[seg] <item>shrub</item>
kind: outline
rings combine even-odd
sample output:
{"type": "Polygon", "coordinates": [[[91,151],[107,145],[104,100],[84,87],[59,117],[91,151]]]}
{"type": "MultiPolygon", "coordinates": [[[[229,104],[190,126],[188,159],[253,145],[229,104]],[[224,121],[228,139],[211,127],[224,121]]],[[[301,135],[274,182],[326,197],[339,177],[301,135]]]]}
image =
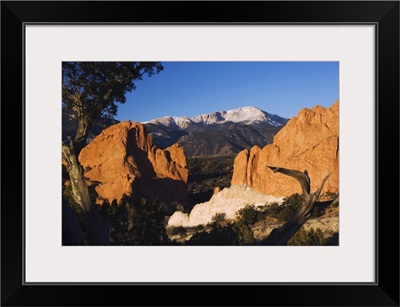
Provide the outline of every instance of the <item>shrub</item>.
{"type": "Polygon", "coordinates": [[[278,216],[278,219],[285,221],[289,220],[297,211],[301,208],[303,199],[301,195],[297,194],[294,194],[290,196],[286,198],[285,198],[281,206],[280,206],[282,210],[278,216]]]}
{"type": "Polygon", "coordinates": [[[253,231],[250,226],[242,222],[237,222],[233,224],[233,228],[237,235],[239,245],[251,245],[255,243],[255,240],[253,231]]]}
{"type": "Polygon", "coordinates": [[[249,226],[254,224],[258,219],[258,213],[257,209],[253,206],[252,205],[248,205],[243,208],[239,210],[236,214],[237,218],[236,219],[238,223],[243,224],[249,226]]]}
{"type": "Polygon", "coordinates": [[[239,240],[238,236],[236,232],[233,228],[233,224],[229,224],[223,227],[219,226],[211,228],[210,232],[204,231],[196,234],[192,236],[190,240],[185,243],[188,245],[239,245],[239,240]]]}
{"type": "Polygon", "coordinates": [[[226,214],[224,213],[216,213],[212,218],[212,222],[218,225],[225,221],[226,219],[226,214]]]}
{"type": "Polygon", "coordinates": [[[287,244],[290,245],[299,245],[303,246],[312,245],[325,245],[327,242],[321,230],[321,229],[318,228],[315,230],[312,228],[308,231],[307,232],[303,226],[288,242],[287,244]]]}
{"type": "Polygon", "coordinates": [[[200,224],[201,225],[197,225],[194,229],[196,232],[200,232],[204,230],[204,226],[200,224]]]}
{"type": "Polygon", "coordinates": [[[169,243],[164,224],[164,214],[162,210],[162,206],[156,201],[149,201],[145,199],[134,201],[125,195],[124,195],[118,204],[115,200],[110,204],[106,200],[100,209],[100,213],[108,219],[110,224],[110,242],[114,245],[154,245],[167,244],[169,243]]]}
{"type": "Polygon", "coordinates": [[[182,237],[186,236],[186,230],[181,226],[177,227],[174,227],[171,231],[171,235],[180,235],[178,236],[182,237]]]}
{"type": "Polygon", "coordinates": [[[303,198],[300,194],[294,194],[284,199],[283,203],[280,205],[276,204],[278,203],[273,203],[268,207],[266,207],[262,212],[262,214],[265,218],[265,216],[269,216],[277,219],[281,221],[285,222],[288,220],[301,208],[302,204],[303,198]]]}
{"type": "Polygon", "coordinates": [[[276,203],[273,203],[265,210],[269,216],[273,217],[277,217],[281,211],[281,208],[279,204],[275,202],[276,203]]]}

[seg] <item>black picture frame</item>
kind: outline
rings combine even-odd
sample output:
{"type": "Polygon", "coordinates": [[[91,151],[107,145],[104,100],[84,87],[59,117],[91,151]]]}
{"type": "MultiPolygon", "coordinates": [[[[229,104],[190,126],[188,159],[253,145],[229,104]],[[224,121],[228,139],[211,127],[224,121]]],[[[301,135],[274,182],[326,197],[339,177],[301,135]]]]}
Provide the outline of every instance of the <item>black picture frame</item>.
{"type": "Polygon", "coordinates": [[[223,306],[399,306],[399,79],[399,1],[257,1],[253,2],[227,1],[216,2],[200,1],[175,2],[135,1],[28,1],[2,1],[1,6],[1,217],[1,306],[155,306],[223,306]],[[261,284],[210,284],[72,284],[66,285],[52,284],[28,285],[24,283],[23,270],[24,262],[23,247],[24,163],[24,64],[23,51],[24,25],[29,22],[42,23],[159,23],[187,24],[192,23],[236,24],[240,23],[319,24],[372,24],[376,26],[376,134],[370,136],[376,138],[376,223],[377,227],[376,272],[376,284],[261,284]],[[191,299],[186,302],[182,293],[191,299]]]}

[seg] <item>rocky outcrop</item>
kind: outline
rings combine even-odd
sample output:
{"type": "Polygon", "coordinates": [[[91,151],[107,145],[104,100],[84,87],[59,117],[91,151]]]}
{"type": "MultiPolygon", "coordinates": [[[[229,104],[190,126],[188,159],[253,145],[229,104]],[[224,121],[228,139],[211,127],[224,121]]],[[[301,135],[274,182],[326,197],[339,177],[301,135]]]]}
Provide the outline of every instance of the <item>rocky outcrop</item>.
{"type": "Polygon", "coordinates": [[[288,196],[294,193],[302,194],[300,186],[294,178],[278,173],[273,172],[266,166],[275,166],[299,170],[307,170],[311,180],[311,191],[315,191],[328,173],[332,173],[325,185],[322,193],[329,191],[337,193],[339,188],[339,100],[330,107],[315,106],[311,109],[301,109],[297,117],[291,118],[287,124],[275,135],[273,143],[262,148],[255,146],[250,150],[243,150],[236,157],[234,163],[234,170],[231,185],[245,185],[267,195],[288,196]]]}
{"type": "Polygon", "coordinates": [[[125,121],[107,128],[82,150],[79,156],[79,160],[85,171],[85,176],[97,195],[97,203],[101,203],[105,199],[111,201],[115,200],[119,201],[124,194],[134,198],[144,197],[148,199],[158,199],[167,203],[176,202],[183,204],[187,202],[187,187],[188,173],[184,150],[177,144],[163,150],[158,148],[152,144],[152,137],[147,133],[144,125],[125,121]]]}
{"type": "Polygon", "coordinates": [[[283,197],[275,197],[262,194],[252,189],[241,186],[233,186],[235,187],[226,188],[219,192],[214,194],[210,200],[210,201],[195,205],[189,214],[177,211],[171,216],[168,222],[168,227],[193,227],[199,225],[204,225],[211,222],[214,215],[218,213],[222,213],[225,214],[226,219],[235,219],[237,211],[243,208],[247,205],[262,206],[275,202],[280,203],[283,201],[283,197]]]}

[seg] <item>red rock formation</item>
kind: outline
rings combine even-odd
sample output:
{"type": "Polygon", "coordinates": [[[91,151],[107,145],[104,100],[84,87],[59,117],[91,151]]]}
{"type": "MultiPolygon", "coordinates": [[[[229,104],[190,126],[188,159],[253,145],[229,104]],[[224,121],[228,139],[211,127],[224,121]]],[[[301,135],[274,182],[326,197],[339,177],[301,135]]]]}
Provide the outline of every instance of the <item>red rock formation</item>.
{"type": "Polygon", "coordinates": [[[94,190],[98,194],[97,203],[101,203],[103,199],[119,201],[124,194],[133,197],[144,197],[150,199],[158,199],[168,202],[186,203],[187,199],[187,189],[188,171],[186,165],[186,159],[183,148],[178,145],[174,145],[164,150],[152,145],[152,137],[147,133],[145,128],[142,124],[125,121],[107,128],[82,150],[78,158],[85,171],[85,176],[94,186],[94,190]]]}
{"type": "Polygon", "coordinates": [[[315,191],[327,173],[332,173],[322,192],[338,192],[339,186],[339,100],[330,107],[326,109],[320,106],[316,106],[311,109],[302,108],[297,117],[291,118],[287,124],[275,135],[273,144],[266,145],[262,150],[255,145],[250,151],[244,150],[237,155],[234,162],[234,171],[231,184],[236,185],[244,184],[266,194],[280,196],[286,196],[296,193],[301,193],[301,188],[295,179],[279,173],[274,173],[266,166],[276,166],[300,170],[307,169],[311,180],[311,191],[315,191]]]}

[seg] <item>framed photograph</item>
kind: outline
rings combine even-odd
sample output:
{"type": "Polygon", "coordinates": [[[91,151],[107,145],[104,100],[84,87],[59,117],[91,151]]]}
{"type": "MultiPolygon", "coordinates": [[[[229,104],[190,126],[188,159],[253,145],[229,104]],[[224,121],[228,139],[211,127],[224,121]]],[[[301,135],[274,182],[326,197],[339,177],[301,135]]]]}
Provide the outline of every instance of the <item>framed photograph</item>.
{"type": "Polygon", "coordinates": [[[157,2],[153,1],[31,2],[1,2],[2,48],[2,87],[1,304],[5,306],[77,306],[167,305],[313,306],[399,306],[399,1],[357,1],[157,2]]]}

